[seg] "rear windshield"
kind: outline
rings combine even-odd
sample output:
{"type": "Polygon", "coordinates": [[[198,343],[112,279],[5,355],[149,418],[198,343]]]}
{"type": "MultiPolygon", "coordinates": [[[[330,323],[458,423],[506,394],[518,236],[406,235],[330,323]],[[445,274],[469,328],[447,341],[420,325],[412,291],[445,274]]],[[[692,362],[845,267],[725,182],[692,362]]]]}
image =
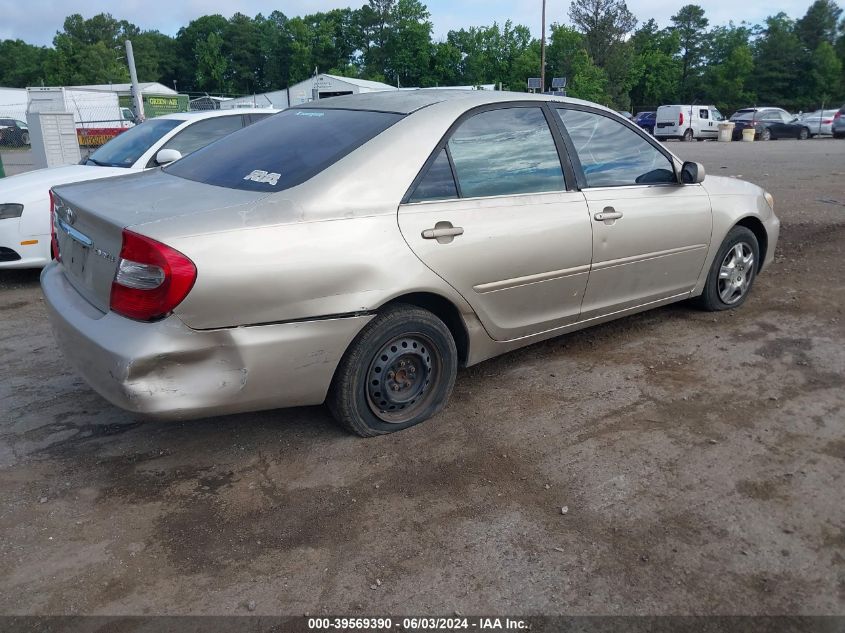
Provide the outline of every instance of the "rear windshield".
{"type": "Polygon", "coordinates": [[[170,174],[202,183],[236,189],[269,192],[280,191],[300,184],[322,171],[374,137],[402,118],[400,114],[355,110],[302,108],[283,111],[225,137],[168,166],[165,170],[170,174]]]}
{"type": "Polygon", "coordinates": [[[150,119],[122,133],[105,144],[88,158],[88,164],[115,167],[131,167],[149,148],[166,134],[184,122],[183,120],[171,119],[150,119]]]}
{"type": "Polygon", "coordinates": [[[736,112],[732,115],[730,119],[731,121],[742,120],[750,120],[754,118],[756,111],[752,110],[742,110],[736,112]]]}

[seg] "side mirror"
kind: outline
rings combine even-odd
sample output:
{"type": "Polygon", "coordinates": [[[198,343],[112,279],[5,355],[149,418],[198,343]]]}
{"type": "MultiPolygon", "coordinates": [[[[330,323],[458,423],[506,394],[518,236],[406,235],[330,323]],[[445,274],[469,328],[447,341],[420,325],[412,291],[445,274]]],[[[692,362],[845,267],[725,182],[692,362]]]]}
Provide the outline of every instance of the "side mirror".
{"type": "Polygon", "coordinates": [[[683,184],[695,184],[703,182],[705,178],[705,170],[702,164],[695,162],[688,161],[683,163],[681,174],[683,184]]]}
{"type": "Polygon", "coordinates": [[[155,160],[158,165],[166,165],[182,158],[182,154],[178,150],[170,149],[161,149],[156,155],[155,160]]]}

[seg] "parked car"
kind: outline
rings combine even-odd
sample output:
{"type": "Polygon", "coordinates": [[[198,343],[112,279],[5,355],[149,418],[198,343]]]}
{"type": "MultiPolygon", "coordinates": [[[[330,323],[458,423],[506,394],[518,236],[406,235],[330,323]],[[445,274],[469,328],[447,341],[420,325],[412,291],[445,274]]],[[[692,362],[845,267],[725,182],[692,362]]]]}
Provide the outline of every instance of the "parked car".
{"type": "Polygon", "coordinates": [[[0,146],[11,147],[18,147],[30,144],[30,136],[28,126],[25,122],[16,119],[8,118],[0,118],[0,146]]]}
{"type": "Polygon", "coordinates": [[[666,105],[658,107],[656,114],[654,135],[659,139],[677,139],[686,141],[712,139],[716,139],[718,135],[718,123],[725,119],[714,105],[666,105]]]}
{"type": "Polygon", "coordinates": [[[656,112],[653,111],[639,112],[633,119],[634,122],[650,134],[654,134],[656,119],[656,112]]]}
{"type": "Polygon", "coordinates": [[[245,109],[194,113],[171,114],[149,120],[124,132],[105,144],[80,164],[32,171],[0,180],[0,268],[41,268],[50,261],[50,212],[49,189],[55,185],[124,175],[131,172],[149,169],[171,162],[245,125],[276,112],[268,109],[245,109]]]}
{"type": "Polygon", "coordinates": [[[832,135],[832,129],[833,119],[839,109],[830,109],[828,110],[821,110],[806,114],[798,119],[810,129],[810,138],[819,135],[832,135]]]}
{"type": "Polygon", "coordinates": [[[633,120],[633,114],[627,111],[617,111],[618,114],[624,118],[628,120],[633,120]]]}
{"type": "Polygon", "coordinates": [[[810,137],[811,133],[809,126],[795,116],[780,108],[762,107],[758,108],[743,108],[734,113],[729,119],[736,124],[733,133],[733,140],[740,140],[742,136],[742,130],[751,128],[755,129],[755,139],[766,141],[781,138],[790,138],[804,140],[810,137]]]}
{"type": "Polygon", "coordinates": [[[693,297],[707,310],[735,309],[747,299],[756,275],[773,260],[779,229],[771,196],[758,186],[732,178],[707,176],[700,164],[682,161],[637,126],[602,106],[578,100],[508,92],[427,90],[382,92],[338,97],[293,107],[208,146],[162,169],[105,181],[60,186],[53,189],[54,236],[58,257],[41,275],[48,314],[65,358],[104,397],[124,409],[167,420],[326,402],[339,423],[363,436],[405,429],[438,413],[448,401],[459,365],[471,365],[513,349],[628,314],[693,297]]]}
{"type": "Polygon", "coordinates": [[[845,105],[843,105],[834,116],[832,127],[832,134],[836,139],[845,138],[845,105]]]}

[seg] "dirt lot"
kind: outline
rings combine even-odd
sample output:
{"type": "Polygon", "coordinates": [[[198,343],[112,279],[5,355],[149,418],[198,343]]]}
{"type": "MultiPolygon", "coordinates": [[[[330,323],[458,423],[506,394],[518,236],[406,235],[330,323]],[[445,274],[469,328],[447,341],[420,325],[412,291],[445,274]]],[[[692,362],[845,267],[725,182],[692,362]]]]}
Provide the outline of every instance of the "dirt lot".
{"type": "Polygon", "coordinates": [[[842,312],[845,295],[845,141],[670,144],[675,152],[704,163],[710,175],[741,175],[770,189],[784,226],[775,264],[758,279],[752,298],[740,311],[712,315],[679,304],[547,342],[460,372],[452,403],[443,415],[415,429],[369,441],[336,430],[323,408],[296,409],[181,423],[143,423],[107,404],[69,371],[52,341],[35,273],[2,274],[0,286],[0,613],[37,614],[409,614],[413,613],[816,614],[845,613],[845,323],[842,312]]]}

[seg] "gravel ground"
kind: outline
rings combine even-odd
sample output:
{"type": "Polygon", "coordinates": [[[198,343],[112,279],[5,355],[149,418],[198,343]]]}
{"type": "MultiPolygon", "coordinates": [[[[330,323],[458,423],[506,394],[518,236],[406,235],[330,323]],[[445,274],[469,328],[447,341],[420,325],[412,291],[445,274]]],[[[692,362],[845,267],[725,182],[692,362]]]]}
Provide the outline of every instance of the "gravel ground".
{"type": "Polygon", "coordinates": [[[710,314],[675,305],[549,341],[460,372],[452,402],[444,413],[419,428],[365,441],[340,432],[320,406],[179,423],[145,423],[107,404],[67,369],[51,338],[35,273],[0,273],[0,614],[409,614],[413,613],[612,614],[845,614],[845,461],[845,327],[843,323],[845,215],[845,143],[826,139],[803,142],[670,144],[682,157],[702,161],[710,174],[742,176],[771,190],[783,227],[775,264],[758,279],[751,299],[737,312],[710,314]]]}

